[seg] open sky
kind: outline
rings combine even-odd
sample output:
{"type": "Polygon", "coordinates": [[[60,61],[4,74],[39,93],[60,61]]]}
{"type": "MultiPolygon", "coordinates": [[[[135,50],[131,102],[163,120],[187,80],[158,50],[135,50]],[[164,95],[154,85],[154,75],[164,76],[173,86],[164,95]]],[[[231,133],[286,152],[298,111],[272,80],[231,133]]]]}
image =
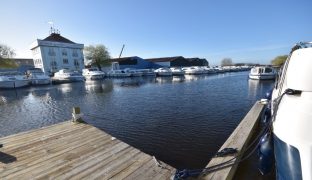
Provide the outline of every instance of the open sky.
{"type": "Polygon", "coordinates": [[[0,15],[1,19],[0,32],[0,43],[8,45],[16,51],[16,57],[23,58],[31,58],[31,52],[28,47],[35,39],[43,39],[49,35],[49,21],[54,21],[54,27],[60,30],[61,35],[75,42],[86,45],[95,44],[104,44],[109,50],[112,57],[118,57],[123,43],[126,45],[123,56],[138,56],[144,58],[175,56],[194,57],[206,58],[213,65],[218,65],[223,58],[229,57],[235,62],[269,63],[275,56],[287,54],[295,43],[302,41],[312,41],[312,25],[311,14],[312,0],[109,0],[53,0],[49,1],[35,0],[2,0],[0,4],[0,15]]]}

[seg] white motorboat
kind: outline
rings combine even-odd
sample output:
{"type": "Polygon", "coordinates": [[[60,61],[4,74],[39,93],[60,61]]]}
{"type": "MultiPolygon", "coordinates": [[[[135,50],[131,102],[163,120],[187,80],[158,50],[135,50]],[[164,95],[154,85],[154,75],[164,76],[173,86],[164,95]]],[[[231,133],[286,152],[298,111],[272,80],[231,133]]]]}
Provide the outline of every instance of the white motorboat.
{"type": "Polygon", "coordinates": [[[131,75],[131,73],[126,72],[123,70],[112,70],[108,72],[107,75],[109,77],[130,77],[131,75]]]}
{"type": "Polygon", "coordinates": [[[271,67],[264,66],[262,67],[256,67],[252,68],[249,74],[249,78],[251,79],[262,80],[270,80],[275,79],[276,75],[276,74],[275,70],[271,67]]]}
{"type": "Polygon", "coordinates": [[[142,76],[156,76],[155,70],[153,69],[139,69],[136,71],[142,72],[142,76]]]}
{"type": "Polygon", "coordinates": [[[26,74],[27,74],[28,79],[29,79],[31,84],[34,85],[46,85],[51,83],[51,78],[47,75],[45,75],[43,71],[41,70],[43,69],[38,68],[35,68],[27,70],[26,74]]]}
{"type": "Polygon", "coordinates": [[[144,74],[136,69],[126,68],[123,70],[127,73],[130,73],[130,76],[133,77],[139,77],[143,75],[144,74]]]}
{"type": "Polygon", "coordinates": [[[186,73],[184,74],[191,75],[197,75],[204,74],[204,70],[202,68],[198,67],[185,67],[181,69],[186,73]]]}
{"type": "Polygon", "coordinates": [[[214,74],[218,72],[213,68],[205,67],[201,68],[205,71],[205,74],[214,74]]]}
{"type": "Polygon", "coordinates": [[[311,159],[312,155],[312,115],[311,111],[312,107],[312,78],[311,74],[312,70],[312,42],[308,43],[300,43],[294,46],[282,69],[272,93],[272,113],[273,133],[271,133],[273,137],[276,172],[277,179],[299,179],[308,180],[312,179],[312,163],[311,159]]]}
{"type": "Polygon", "coordinates": [[[53,76],[52,80],[57,83],[60,82],[60,83],[67,82],[73,82],[84,81],[84,76],[82,76],[79,72],[75,71],[73,71],[66,69],[62,69],[60,70],[54,74],[54,78],[53,76]]]}
{"type": "Polygon", "coordinates": [[[172,72],[172,75],[175,76],[182,76],[186,73],[181,69],[183,68],[173,67],[171,68],[170,68],[172,72]]]}
{"type": "Polygon", "coordinates": [[[155,70],[155,73],[159,76],[172,76],[172,72],[171,69],[163,67],[164,68],[159,68],[155,70]]]}
{"type": "Polygon", "coordinates": [[[102,71],[100,71],[96,68],[87,68],[82,70],[82,74],[85,78],[87,80],[94,80],[103,79],[105,77],[105,73],[102,71]]]}
{"type": "Polygon", "coordinates": [[[14,72],[10,71],[11,72],[1,72],[0,75],[0,88],[16,88],[25,87],[30,85],[30,81],[27,79],[26,75],[24,75],[18,72],[14,72]]]}

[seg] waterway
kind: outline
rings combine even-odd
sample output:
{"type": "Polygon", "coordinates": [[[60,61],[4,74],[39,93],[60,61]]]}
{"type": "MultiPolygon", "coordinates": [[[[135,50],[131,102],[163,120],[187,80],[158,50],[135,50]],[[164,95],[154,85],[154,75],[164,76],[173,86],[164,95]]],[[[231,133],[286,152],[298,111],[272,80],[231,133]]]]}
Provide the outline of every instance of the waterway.
{"type": "Polygon", "coordinates": [[[273,87],[273,81],[257,81],[248,79],[248,72],[235,72],[211,75],[176,77],[162,78],[158,77],[144,78],[106,79],[99,81],[43,86],[12,90],[0,90],[0,137],[69,120],[71,116],[72,107],[79,106],[84,114],[83,119],[93,125],[137,148],[179,169],[204,167],[250,109],[255,101],[263,97],[265,93],[273,87]]]}

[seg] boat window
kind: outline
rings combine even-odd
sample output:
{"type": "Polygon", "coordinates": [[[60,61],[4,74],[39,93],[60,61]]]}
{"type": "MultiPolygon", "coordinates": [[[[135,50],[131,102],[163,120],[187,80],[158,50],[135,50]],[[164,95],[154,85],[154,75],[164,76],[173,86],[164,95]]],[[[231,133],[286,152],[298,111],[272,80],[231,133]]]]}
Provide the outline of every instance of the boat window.
{"type": "Polygon", "coordinates": [[[257,68],[253,68],[252,71],[252,73],[258,73],[258,69],[257,68]]]}
{"type": "Polygon", "coordinates": [[[270,68],[265,68],[265,73],[271,73],[272,71],[272,69],[270,68]]]}
{"type": "Polygon", "coordinates": [[[261,67],[259,70],[259,73],[263,73],[263,69],[261,67]]]}

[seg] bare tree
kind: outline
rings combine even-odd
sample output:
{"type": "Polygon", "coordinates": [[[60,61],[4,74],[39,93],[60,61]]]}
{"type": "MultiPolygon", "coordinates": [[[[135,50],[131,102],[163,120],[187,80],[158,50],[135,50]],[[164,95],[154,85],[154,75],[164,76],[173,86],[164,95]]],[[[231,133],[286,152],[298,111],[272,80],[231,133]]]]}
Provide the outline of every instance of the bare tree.
{"type": "Polygon", "coordinates": [[[110,54],[105,46],[100,44],[101,45],[94,45],[96,46],[90,45],[85,47],[84,50],[84,55],[86,60],[91,61],[91,64],[95,64],[98,68],[100,71],[101,69],[101,65],[107,65],[109,64],[110,54]]]}
{"type": "Polygon", "coordinates": [[[223,60],[222,58],[221,65],[222,66],[229,66],[233,65],[233,62],[231,58],[224,58],[223,60]]]}
{"type": "Polygon", "coordinates": [[[13,58],[11,57],[15,56],[15,54],[14,50],[9,47],[9,46],[2,44],[0,44],[0,59],[4,59],[13,58]]]}

